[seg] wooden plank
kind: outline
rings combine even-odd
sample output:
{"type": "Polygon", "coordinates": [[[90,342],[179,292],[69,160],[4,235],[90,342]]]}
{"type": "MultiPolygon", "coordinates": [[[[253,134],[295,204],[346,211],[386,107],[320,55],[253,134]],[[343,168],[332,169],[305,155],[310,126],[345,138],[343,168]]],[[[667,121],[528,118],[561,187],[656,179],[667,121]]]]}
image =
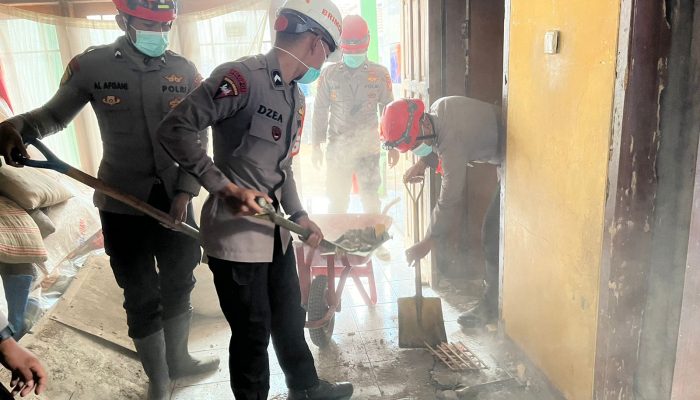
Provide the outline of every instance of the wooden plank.
{"type": "Polygon", "coordinates": [[[50,318],[78,330],[105,340],[131,351],[135,351],[132,340],[128,336],[128,331],[125,312],[122,306],[123,300],[123,293],[116,283],[107,257],[92,257],[86,265],[74,279],[65,295],[59,301],[50,318]]]}

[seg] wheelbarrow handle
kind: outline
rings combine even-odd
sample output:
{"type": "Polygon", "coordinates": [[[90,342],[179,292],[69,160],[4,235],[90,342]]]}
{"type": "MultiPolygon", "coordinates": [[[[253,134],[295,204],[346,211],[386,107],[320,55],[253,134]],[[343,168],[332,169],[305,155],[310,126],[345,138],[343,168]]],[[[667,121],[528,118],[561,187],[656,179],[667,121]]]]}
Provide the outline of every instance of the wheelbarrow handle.
{"type": "Polygon", "coordinates": [[[180,222],[170,215],[131,195],[122,192],[108,185],[102,181],[73,167],[61,160],[53,153],[38,139],[33,138],[26,141],[29,144],[35,147],[44,155],[47,160],[43,161],[33,160],[22,157],[17,157],[17,161],[23,165],[38,168],[51,169],[66,175],[96,190],[131,207],[157,220],[157,221],[171,229],[181,232],[199,241],[199,231],[184,222],[180,222]]]}

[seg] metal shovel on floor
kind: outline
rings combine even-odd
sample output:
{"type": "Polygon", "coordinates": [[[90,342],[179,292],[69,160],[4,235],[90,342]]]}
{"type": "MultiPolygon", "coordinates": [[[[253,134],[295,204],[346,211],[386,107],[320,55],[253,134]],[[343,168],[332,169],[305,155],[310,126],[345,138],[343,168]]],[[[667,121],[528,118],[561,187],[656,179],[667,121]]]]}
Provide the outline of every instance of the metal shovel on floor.
{"type": "MultiPolygon", "coordinates": [[[[416,260],[412,265],[415,269],[415,285],[416,293],[414,297],[398,298],[399,346],[403,348],[424,348],[428,345],[434,346],[447,341],[440,298],[428,297],[423,297],[420,260],[416,260]]],[[[423,192],[424,182],[421,178],[420,182],[406,183],[406,188],[412,200],[413,212],[414,237],[417,243],[420,232],[418,224],[419,212],[419,202],[423,192]]]]}
{"type": "Polygon", "coordinates": [[[106,184],[101,180],[85,173],[73,167],[61,160],[54,154],[38,139],[27,139],[26,143],[35,146],[44,156],[47,161],[43,161],[28,159],[15,154],[14,158],[23,165],[36,168],[51,169],[68,176],[78,181],[143,213],[157,220],[157,221],[171,229],[181,232],[199,241],[199,231],[184,222],[179,222],[172,216],[131,195],[122,192],[106,184]]]}

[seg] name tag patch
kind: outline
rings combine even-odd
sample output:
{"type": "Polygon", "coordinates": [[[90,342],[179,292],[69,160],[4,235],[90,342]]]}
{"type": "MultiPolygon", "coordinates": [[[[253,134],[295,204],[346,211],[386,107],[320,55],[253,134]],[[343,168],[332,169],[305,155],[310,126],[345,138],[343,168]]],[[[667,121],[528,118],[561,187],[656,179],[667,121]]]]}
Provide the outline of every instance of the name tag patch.
{"type": "Polygon", "coordinates": [[[122,90],[127,91],[129,90],[128,83],[126,82],[110,82],[106,81],[104,82],[95,82],[94,85],[94,89],[97,90],[122,90]]]}
{"type": "Polygon", "coordinates": [[[281,114],[280,114],[276,111],[270,108],[263,105],[260,105],[258,110],[257,113],[268,118],[281,123],[283,122],[283,118],[281,114]]]}

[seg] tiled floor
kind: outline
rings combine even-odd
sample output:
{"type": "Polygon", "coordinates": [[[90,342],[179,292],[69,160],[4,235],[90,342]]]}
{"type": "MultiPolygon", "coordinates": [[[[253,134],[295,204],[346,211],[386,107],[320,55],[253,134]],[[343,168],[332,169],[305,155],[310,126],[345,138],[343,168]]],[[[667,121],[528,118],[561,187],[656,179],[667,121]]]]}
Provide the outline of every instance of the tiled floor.
{"type": "MultiPolygon", "coordinates": [[[[403,259],[401,243],[392,243],[389,247],[392,254],[392,262],[382,262],[375,259],[375,273],[379,302],[373,306],[367,306],[350,280],[343,293],[343,310],[336,315],[334,335],[328,347],[320,350],[307,339],[321,377],[331,381],[352,381],[355,387],[354,399],[431,399],[442,398],[443,390],[511,378],[510,374],[499,367],[492,355],[491,343],[494,335],[487,333],[484,340],[478,339],[483,332],[464,332],[456,322],[460,312],[470,300],[468,296],[451,289],[443,295],[443,313],[449,340],[466,342],[489,365],[489,369],[476,373],[455,375],[447,385],[435,374],[449,374],[446,368],[436,362],[425,349],[400,349],[398,345],[398,321],[397,298],[414,295],[413,271],[407,267],[403,259]]],[[[175,382],[172,400],[225,400],[232,399],[227,366],[230,332],[226,322],[218,311],[218,302],[207,271],[204,267],[199,274],[194,303],[197,314],[189,348],[199,354],[217,354],[222,360],[219,372],[205,377],[182,379],[175,382]]],[[[271,399],[285,399],[287,390],[282,372],[270,346],[271,399]]],[[[520,394],[510,397],[471,397],[476,398],[530,399],[520,394]]],[[[438,296],[433,290],[424,287],[424,296],[438,296]]],[[[541,400],[550,397],[532,397],[541,400]]]]}

